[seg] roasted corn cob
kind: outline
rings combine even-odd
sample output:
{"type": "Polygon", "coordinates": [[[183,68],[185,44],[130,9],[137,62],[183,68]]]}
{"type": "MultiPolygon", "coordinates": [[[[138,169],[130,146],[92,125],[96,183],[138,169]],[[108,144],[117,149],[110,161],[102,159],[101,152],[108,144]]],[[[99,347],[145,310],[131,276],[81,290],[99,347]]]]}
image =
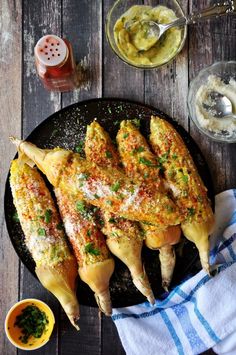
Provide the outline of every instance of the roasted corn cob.
{"type": "Polygon", "coordinates": [[[209,264],[208,260],[209,246],[208,236],[212,229],[214,222],[214,217],[207,194],[207,190],[202,181],[199,175],[192,159],[182,139],[170,123],[158,117],[151,117],[151,133],[150,140],[153,150],[160,158],[160,162],[162,166],[167,183],[179,208],[183,211],[185,218],[181,225],[184,234],[187,238],[195,243],[199,251],[201,262],[204,269],[209,273],[209,264]]]}
{"type": "Polygon", "coordinates": [[[102,168],[92,163],[88,162],[69,151],[57,148],[52,150],[43,150],[30,143],[19,140],[15,138],[11,138],[12,142],[17,146],[19,150],[33,160],[38,167],[43,171],[49,180],[55,187],[59,187],[64,193],[71,194],[75,200],[81,199],[96,206],[107,210],[128,219],[133,220],[149,222],[155,224],[164,226],[179,224],[180,218],[179,212],[172,200],[166,195],[158,191],[151,193],[149,189],[143,184],[139,184],[135,183],[126,177],[124,173],[115,168],[102,168]]]}
{"type": "Polygon", "coordinates": [[[70,194],[66,194],[58,187],[55,192],[59,208],[64,223],[65,229],[73,248],[79,267],[79,274],[81,279],[88,284],[95,294],[96,301],[101,311],[107,315],[111,315],[112,311],[109,288],[109,281],[114,269],[114,261],[107,248],[105,241],[104,236],[97,227],[94,215],[94,210],[93,206],[87,204],[81,200],[75,200],[70,194]]]}
{"type": "MultiPolygon", "coordinates": [[[[125,170],[129,177],[146,183],[154,189],[165,192],[163,181],[160,176],[160,167],[156,156],[151,152],[146,140],[132,121],[122,121],[117,136],[118,147],[122,162],[124,166],[125,170]]],[[[152,249],[160,249],[160,257],[162,280],[162,284],[165,289],[167,289],[171,281],[175,264],[175,251],[172,245],[178,243],[181,235],[181,231],[179,226],[174,226],[165,228],[161,227],[147,225],[142,223],[142,227],[145,234],[145,241],[147,246],[152,249]]]]}
{"type": "Polygon", "coordinates": [[[79,317],[79,307],[76,295],[77,264],[75,258],[71,253],[67,245],[61,221],[49,191],[46,186],[44,181],[37,170],[21,163],[19,159],[12,161],[10,172],[10,183],[13,196],[14,202],[25,237],[25,243],[29,250],[36,264],[35,271],[42,285],[55,295],[60,302],[72,324],[78,329],[76,322],[79,317]]]}
{"type": "MultiPolygon", "coordinates": [[[[125,263],[129,269],[134,283],[141,293],[142,293],[146,296],[150,303],[154,304],[155,300],[141,259],[141,253],[143,241],[143,237],[138,225],[136,222],[125,219],[104,210],[102,212],[104,223],[103,232],[107,237],[107,244],[112,253],[125,263]]],[[[113,144],[110,137],[100,125],[95,121],[87,127],[85,146],[86,159],[102,167],[119,168],[120,161],[118,153],[113,144]]]]}

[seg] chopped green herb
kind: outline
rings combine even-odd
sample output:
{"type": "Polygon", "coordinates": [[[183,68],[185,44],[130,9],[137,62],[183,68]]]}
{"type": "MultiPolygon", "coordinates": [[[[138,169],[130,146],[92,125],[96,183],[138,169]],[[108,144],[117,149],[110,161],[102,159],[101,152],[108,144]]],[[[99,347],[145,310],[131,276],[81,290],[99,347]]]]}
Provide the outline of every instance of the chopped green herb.
{"type": "Polygon", "coordinates": [[[116,219],[112,217],[109,219],[110,224],[111,223],[116,223],[116,219]]]}
{"type": "Polygon", "coordinates": [[[106,203],[111,206],[113,203],[111,200],[107,200],[106,203]]]}
{"type": "Polygon", "coordinates": [[[154,167],[155,165],[149,160],[144,157],[140,157],[139,159],[139,163],[143,164],[147,166],[151,166],[154,167]]]}
{"type": "Polygon", "coordinates": [[[121,192],[117,197],[118,199],[123,200],[124,198],[124,196],[121,192]]]}
{"type": "Polygon", "coordinates": [[[95,248],[94,247],[94,243],[87,243],[85,246],[85,252],[90,254],[98,256],[99,254],[100,256],[100,250],[95,248]]]}
{"type": "Polygon", "coordinates": [[[177,154],[174,153],[172,156],[172,157],[175,161],[178,157],[177,154]]]}
{"type": "Polygon", "coordinates": [[[47,209],[45,213],[45,221],[46,223],[50,223],[52,218],[52,210],[51,209],[47,209]]]}
{"type": "Polygon", "coordinates": [[[96,199],[100,199],[100,195],[99,197],[95,192],[94,196],[96,199]]]}
{"type": "Polygon", "coordinates": [[[64,223],[59,222],[61,223],[58,223],[56,227],[58,231],[59,230],[63,230],[64,229],[63,224],[64,223]]]}
{"type": "Polygon", "coordinates": [[[166,205],[166,207],[167,211],[171,213],[172,212],[174,211],[173,207],[169,205],[166,205]]]}
{"type": "Polygon", "coordinates": [[[48,323],[49,322],[46,314],[33,304],[32,304],[23,309],[19,315],[17,315],[14,325],[22,329],[22,334],[19,338],[19,339],[22,343],[27,344],[30,337],[32,336],[35,338],[40,338],[45,331],[48,323]]]}
{"type": "Polygon", "coordinates": [[[43,228],[38,228],[38,235],[41,236],[46,236],[46,230],[43,228]]]}
{"type": "Polygon", "coordinates": [[[82,153],[83,152],[84,142],[82,141],[80,141],[78,145],[75,147],[75,151],[78,153],[82,153]]]}
{"type": "Polygon", "coordinates": [[[112,153],[110,151],[106,151],[105,153],[107,158],[112,158],[112,153]]]}
{"type": "Polygon", "coordinates": [[[81,173],[79,177],[79,178],[83,180],[87,180],[89,178],[90,174],[88,173],[81,173]]]}
{"type": "Polygon", "coordinates": [[[168,158],[169,154],[169,151],[165,153],[160,157],[159,156],[159,160],[158,158],[160,164],[162,164],[166,162],[168,158]]]}
{"type": "Polygon", "coordinates": [[[146,171],[144,174],[144,178],[148,178],[149,176],[149,175],[146,171]]]}
{"type": "Polygon", "coordinates": [[[15,212],[12,217],[13,221],[15,222],[19,222],[19,218],[17,212],[15,212]]]}
{"type": "Polygon", "coordinates": [[[123,136],[124,139],[128,138],[129,134],[130,133],[124,133],[123,136]]]}
{"type": "Polygon", "coordinates": [[[191,217],[195,214],[195,210],[192,206],[191,208],[188,208],[188,216],[191,217]]]}
{"type": "Polygon", "coordinates": [[[140,119],[136,118],[134,119],[132,119],[131,122],[138,128],[140,128],[141,123],[140,119]]]}
{"type": "Polygon", "coordinates": [[[113,184],[110,188],[111,191],[116,192],[118,191],[120,187],[120,183],[118,182],[117,182],[113,184]]]}
{"type": "Polygon", "coordinates": [[[202,203],[203,201],[203,200],[202,196],[198,196],[197,199],[198,202],[202,203]]]}
{"type": "Polygon", "coordinates": [[[184,175],[183,174],[182,179],[184,183],[188,183],[188,175],[184,175]]]}
{"type": "Polygon", "coordinates": [[[130,189],[131,194],[134,194],[134,190],[135,192],[133,185],[130,189]]]}
{"type": "Polygon", "coordinates": [[[119,234],[117,232],[113,232],[112,231],[111,236],[115,237],[119,237],[119,234]]]}
{"type": "Polygon", "coordinates": [[[91,229],[87,230],[87,236],[90,237],[91,237],[91,230],[89,230],[91,229]]]}
{"type": "Polygon", "coordinates": [[[144,151],[146,149],[144,147],[140,146],[140,147],[133,149],[132,153],[135,154],[136,153],[140,153],[144,151]]]}
{"type": "Polygon", "coordinates": [[[76,205],[76,209],[78,212],[85,213],[87,212],[86,209],[85,203],[82,201],[77,201],[76,205]]]}

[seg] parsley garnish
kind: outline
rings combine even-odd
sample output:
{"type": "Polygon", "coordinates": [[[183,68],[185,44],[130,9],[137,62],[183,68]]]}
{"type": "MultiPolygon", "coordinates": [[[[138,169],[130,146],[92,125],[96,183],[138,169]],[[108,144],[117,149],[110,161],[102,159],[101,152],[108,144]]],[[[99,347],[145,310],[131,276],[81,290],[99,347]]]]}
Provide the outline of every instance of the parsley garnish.
{"type": "Polygon", "coordinates": [[[107,158],[112,158],[112,153],[110,151],[106,151],[105,153],[107,158]]]}
{"type": "Polygon", "coordinates": [[[186,183],[188,182],[188,175],[183,175],[182,178],[183,182],[186,183]]]}
{"type": "Polygon", "coordinates": [[[87,230],[87,236],[90,237],[91,237],[91,230],[89,230],[91,229],[87,230]]]}
{"type": "Polygon", "coordinates": [[[59,230],[63,230],[63,225],[60,221],[60,223],[58,223],[56,227],[58,231],[59,230]]]}
{"type": "Polygon", "coordinates": [[[129,134],[130,133],[124,133],[123,136],[124,139],[128,138],[129,134]]]}
{"type": "Polygon", "coordinates": [[[111,206],[113,203],[111,200],[107,200],[106,203],[111,206]]]}
{"type": "Polygon", "coordinates": [[[140,147],[133,149],[132,154],[133,152],[133,154],[142,152],[146,149],[144,147],[140,146],[140,147]]]}
{"type": "Polygon", "coordinates": [[[96,193],[94,195],[95,199],[100,199],[100,195],[99,197],[96,193]]]}
{"type": "Polygon", "coordinates": [[[94,243],[87,243],[85,246],[85,252],[96,256],[100,255],[100,250],[95,248],[94,247],[94,243]]]}
{"type": "Polygon", "coordinates": [[[30,337],[39,338],[40,338],[45,331],[48,320],[47,315],[37,307],[36,306],[32,304],[33,305],[29,305],[23,309],[22,310],[20,314],[16,316],[16,320],[13,326],[17,326],[22,329],[21,333],[23,334],[19,337],[19,339],[22,343],[27,344],[30,337]]]}
{"type": "Polygon", "coordinates": [[[132,119],[131,121],[137,128],[141,128],[140,127],[141,124],[140,119],[136,118],[134,119],[132,119]]]}
{"type": "Polygon", "coordinates": [[[89,177],[89,173],[81,173],[79,177],[81,178],[79,179],[87,180],[89,177]]]}
{"type": "Polygon", "coordinates": [[[88,212],[86,210],[85,203],[82,201],[77,201],[76,206],[76,210],[79,212],[84,213],[88,212]]]}
{"type": "Polygon", "coordinates": [[[116,223],[116,219],[112,217],[109,219],[110,224],[111,223],[116,223]]]}
{"type": "Polygon", "coordinates": [[[38,235],[41,236],[46,236],[46,230],[43,228],[38,228],[38,235]]]}
{"type": "Polygon", "coordinates": [[[44,218],[46,223],[50,223],[52,218],[52,210],[51,209],[47,209],[45,213],[45,218],[44,218]]]}
{"type": "Polygon", "coordinates": [[[75,147],[75,151],[78,153],[82,153],[83,152],[84,142],[82,141],[80,141],[78,145],[75,147]]]}
{"type": "Polygon", "coordinates": [[[149,160],[143,157],[140,157],[139,159],[139,163],[143,164],[147,166],[154,166],[154,164],[149,160]]]}
{"type": "Polygon", "coordinates": [[[111,191],[116,192],[118,191],[120,187],[120,183],[118,182],[117,182],[113,184],[110,188],[111,191]]]}
{"type": "Polygon", "coordinates": [[[191,217],[195,214],[195,210],[192,206],[191,208],[188,208],[188,216],[191,217]]]}
{"type": "Polygon", "coordinates": [[[177,154],[174,153],[172,156],[172,157],[175,161],[178,157],[177,154]]]}

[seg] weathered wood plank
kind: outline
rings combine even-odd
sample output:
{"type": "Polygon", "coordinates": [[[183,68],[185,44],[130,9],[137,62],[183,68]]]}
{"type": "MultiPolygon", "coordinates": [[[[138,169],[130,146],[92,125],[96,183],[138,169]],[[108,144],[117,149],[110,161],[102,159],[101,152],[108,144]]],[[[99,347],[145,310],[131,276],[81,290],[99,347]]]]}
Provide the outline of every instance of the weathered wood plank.
{"type": "MultiPolygon", "coordinates": [[[[112,50],[106,38],[105,33],[105,26],[103,30],[104,35],[103,48],[104,48],[103,57],[103,97],[116,97],[129,99],[138,101],[142,103],[144,96],[144,71],[135,68],[127,65],[127,64],[120,60],[112,50]]],[[[103,11],[104,23],[108,12],[114,3],[113,0],[104,1],[103,11]]]]}
{"type": "MultiPolygon", "coordinates": [[[[186,40],[185,46],[173,62],[156,70],[145,71],[145,102],[154,106],[168,114],[180,123],[184,128],[188,129],[188,122],[187,105],[186,101],[188,89],[188,43],[186,40]]],[[[180,3],[184,12],[187,13],[188,7],[187,1],[182,0],[180,3]]],[[[152,4],[152,0],[147,1],[147,3],[152,4]]]]}
{"type": "MultiPolygon", "coordinates": [[[[72,45],[76,61],[78,64],[79,80],[79,87],[73,92],[62,94],[62,106],[64,107],[72,103],[86,99],[96,97],[100,97],[102,94],[102,9],[102,2],[81,0],[79,3],[75,0],[67,0],[63,2],[62,16],[63,22],[63,31],[62,35],[70,41],[72,45]]],[[[71,326],[63,313],[61,315],[61,333],[59,343],[61,354],[78,354],[78,349],[81,354],[86,355],[96,355],[101,354],[101,320],[98,315],[98,308],[80,306],[81,314],[79,325],[81,330],[77,333],[71,326]]]]}
{"type": "Polygon", "coordinates": [[[61,0],[53,0],[51,1],[43,0],[35,2],[25,0],[23,8],[24,20],[23,24],[24,52],[24,56],[23,71],[24,75],[23,80],[23,131],[24,137],[30,133],[39,123],[61,107],[60,93],[50,92],[44,89],[43,85],[37,75],[36,72],[34,57],[34,47],[38,40],[44,35],[51,33],[60,36],[61,34],[61,0]]]}
{"type": "MultiPolygon", "coordinates": [[[[49,92],[44,89],[42,84],[37,76],[34,61],[34,47],[39,38],[48,33],[53,33],[60,36],[61,32],[61,1],[57,0],[48,1],[44,0],[38,2],[24,1],[23,6],[23,28],[24,50],[23,77],[23,128],[22,126],[23,137],[25,137],[43,120],[52,113],[60,109],[61,105],[61,94],[49,92]]],[[[52,337],[49,343],[41,349],[36,352],[40,354],[57,354],[58,350],[58,336],[57,336],[60,306],[57,300],[49,292],[45,290],[33,276],[23,266],[21,267],[20,288],[20,298],[36,297],[45,301],[53,309],[56,320],[56,326],[52,337]]],[[[24,351],[18,351],[19,355],[24,351]]]]}
{"type": "Polygon", "coordinates": [[[3,204],[5,180],[9,169],[10,161],[15,153],[15,149],[9,142],[8,135],[13,135],[20,136],[21,132],[21,18],[22,14],[21,7],[21,1],[4,0],[0,2],[0,80],[1,84],[0,97],[0,130],[1,134],[0,147],[1,164],[0,175],[0,203],[1,207],[0,214],[1,232],[0,255],[0,316],[0,353],[10,355],[16,354],[16,350],[6,338],[4,330],[4,321],[7,312],[10,308],[18,299],[18,279],[19,263],[18,258],[11,244],[5,225],[3,204]]]}
{"type": "Polygon", "coordinates": [[[66,106],[72,103],[95,97],[101,97],[102,93],[102,29],[102,1],[89,1],[83,0],[79,1],[73,0],[65,0],[63,3],[63,37],[68,38],[72,45],[78,69],[79,83],[78,88],[72,93],[67,93],[63,94],[63,106],[66,106]]]}
{"type": "MultiPolygon", "coordinates": [[[[204,23],[204,27],[202,24],[191,26],[189,33],[189,77],[191,81],[198,73],[201,69],[219,60],[236,60],[236,41],[235,18],[231,17],[223,17],[216,20],[212,20],[204,23]]],[[[211,172],[214,177],[214,185],[216,193],[235,186],[236,182],[236,176],[233,168],[236,163],[236,148],[234,144],[229,145],[221,143],[214,142],[198,131],[195,125],[190,121],[190,133],[199,145],[209,165],[211,172]]],[[[200,5],[198,1],[190,1],[190,9],[195,11],[210,5],[211,1],[202,1],[200,5]]]]}

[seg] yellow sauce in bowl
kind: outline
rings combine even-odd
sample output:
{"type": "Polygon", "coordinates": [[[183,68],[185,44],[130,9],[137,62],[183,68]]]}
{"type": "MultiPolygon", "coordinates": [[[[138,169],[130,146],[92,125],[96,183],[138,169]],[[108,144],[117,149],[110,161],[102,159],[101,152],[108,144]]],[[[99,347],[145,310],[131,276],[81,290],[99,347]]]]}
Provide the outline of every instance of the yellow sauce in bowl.
{"type": "Polygon", "coordinates": [[[5,322],[5,331],[8,338],[12,344],[18,348],[25,350],[34,350],[39,348],[46,344],[49,340],[52,333],[54,327],[55,321],[53,313],[49,307],[43,302],[39,300],[35,299],[25,299],[15,304],[9,311],[6,317],[5,322]],[[27,306],[33,306],[38,308],[42,312],[46,315],[48,321],[45,330],[41,336],[37,338],[31,336],[27,342],[22,342],[22,329],[18,327],[15,323],[16,323],[17,318],[27,306]]]}
{"type": "Polygon", "coordinates": [[[155,7],[140,5],[133,6],[120,17],[116,22],[114,28],[114,39],[120,53],[125,59],[129,63],[136,66],[158,66],[168,62],[176,55],[182,43],[183,36],[182,35],[182,30],[178,28],[172,28],[162,35],[160,39],[156,42],[155,36],[149,31],[149,25],[143,21],[155,21],[159,23],[166,24],[171,22],[177,19],[174,11],[164,6],[159,6],[155,7]]]}

